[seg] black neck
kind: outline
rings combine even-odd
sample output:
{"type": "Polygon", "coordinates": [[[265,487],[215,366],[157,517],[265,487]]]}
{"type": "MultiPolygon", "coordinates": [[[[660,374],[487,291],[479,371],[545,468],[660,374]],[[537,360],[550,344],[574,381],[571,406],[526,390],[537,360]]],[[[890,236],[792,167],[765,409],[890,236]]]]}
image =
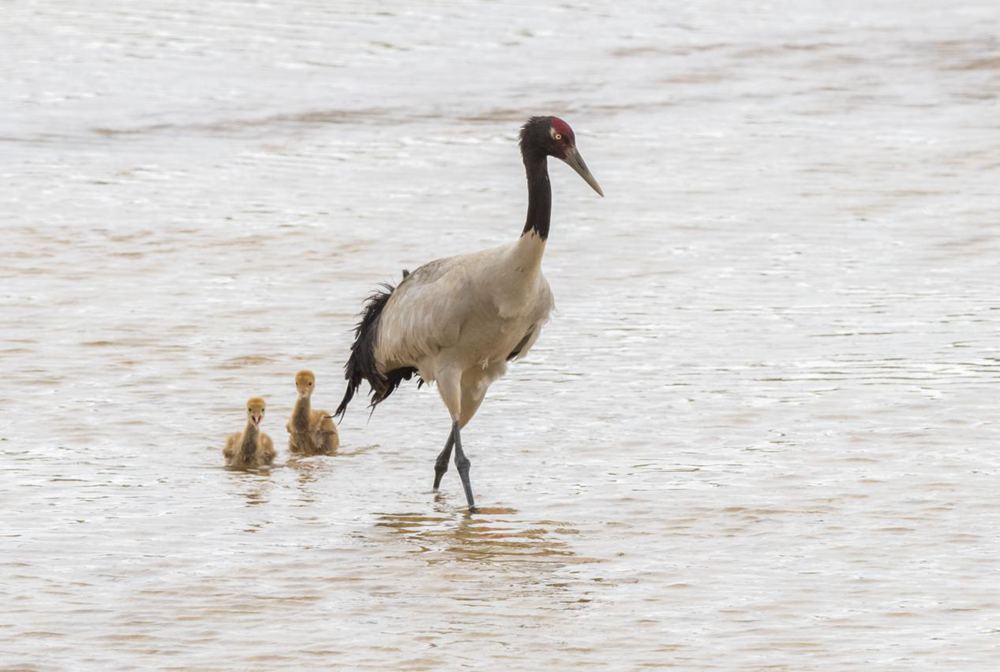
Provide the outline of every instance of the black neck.
{"type": "Polygon", "coordinates": [[[543,240],[547,239],[549,231],[551,210],[551,190],[547,167],[546,155],[536,156],[524,155],[524,161],[528,185],[528,206],[526,222],[521,236],[534,232],[543,240]]]}

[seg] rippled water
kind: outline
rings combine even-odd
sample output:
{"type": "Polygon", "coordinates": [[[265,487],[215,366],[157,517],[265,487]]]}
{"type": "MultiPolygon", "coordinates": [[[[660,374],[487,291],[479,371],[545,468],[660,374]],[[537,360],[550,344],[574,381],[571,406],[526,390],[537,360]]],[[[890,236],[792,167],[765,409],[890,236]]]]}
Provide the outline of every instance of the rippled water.
{"type": "Polygon", "coordinates": [[[997,385],[1000,381],[1000,181],[1000,9],[993,0],[949,2],[599,3],[545,8],[486,2],[409,9],[332,3],[50,2],[5,4],[0,75],[6,101],[0,120],[0,453],[0,604],[0,665],[21,669],[544,669],[993,670],[1000,655],[1000,525],[997,385]],[[437,497],[430,492],[434,459],[450,429],[435,392],[403,389],[369,419],[360,404],[349,410],[338,456],[287,461],[284,427],[299,367],[318,373],[317,406],[335,407],[354,315],[369,288],[429,259],[512,240],[524,220],[524,183],[515,143],[517,125],[532,113],[556,113],[575,125],[582,153],[609,196],[601,201],[565,166],[552,166],[556,210],[545,267],[560,309],[530,356],[497,385],[464,436],[482,514],[469,517],[454,469],[437,497]],[[270,473],[233,473],[221,468],[224,435],[241,427],[243,400],[255,393],[270,399],[266,428],[283,450],[270,473]]]}

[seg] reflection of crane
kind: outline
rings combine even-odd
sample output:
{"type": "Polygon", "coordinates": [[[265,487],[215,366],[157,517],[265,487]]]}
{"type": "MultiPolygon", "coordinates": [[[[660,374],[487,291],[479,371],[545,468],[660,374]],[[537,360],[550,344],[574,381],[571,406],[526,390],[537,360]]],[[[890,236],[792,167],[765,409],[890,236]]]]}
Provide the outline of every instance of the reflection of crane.
{"type": "Polygon", "coordinates": [[[438,488],[454,447],[455,464],[461,478],[470,510],[476,511],[469,476],[469,462],[462,449],[460,431],[476,413],[490,384],[506,372],[506,361],[525,355],[534,343],[554,304],[550,288],[540,269],[550,224],[551,190],[547,168],[548,155],[568,163],[598,194],[604,195],[576,149],[573,129],[557,117],[533,117],[521,128],[520,145],[528,182],[528,212],[522,234],[515,243],[466,255],[435,260],[407,274],[396,288],[388,285],[372,294],[365,304],[345,371],[348,387],[336,414],[342,416],[363,379],[369,382],[373,407],[386,399],[399,384],[416,373],[423,382],[435,382],[452,418],[452,430],[436,462],[434,488],[438,488]]]}

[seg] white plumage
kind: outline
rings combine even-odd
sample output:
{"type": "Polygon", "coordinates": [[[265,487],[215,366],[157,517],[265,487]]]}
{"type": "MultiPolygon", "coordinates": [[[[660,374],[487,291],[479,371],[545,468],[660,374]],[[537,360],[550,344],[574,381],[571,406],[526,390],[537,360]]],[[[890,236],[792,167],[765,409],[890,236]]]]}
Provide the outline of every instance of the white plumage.
{"type": "Polygon", "coordinates": [[[489,384],[506,373],[506,361],[512,356],[523,356],[535,342],[553,307],[553,297],[547,281],[540,270],[545,241],[531,232],[512,244],[475,253],[438,260],[421,267],[406,277],[391,295],[382,313],[375,350],[376,360],[383,371],[414,366],[424,381],[437,383],[440,395],[460,428],[465,426],[479,408],[489,384]]]}
{"type": "Polygon", "coordinates": [[[400,383],[417,373],[424,382],[434,382],[452,418],[452,431],[436,462],[434,489],[438,488],[453,449],[470,510],[476,510],[469,478],[469,462],[463,452],[460,431],[478,411],[490,384],[506,372],[507,361],[524,356],[533,346],[554,305],[551,290],[540,269],[550,225],[551,196],[546,157],[555,156],[574,168],[599,194],[603,194],[576,149],[573,131],[564,121],[554,117],[533,117],[521,130],[521,150],[528,180],[529,201],[527,219],[521,235],[514,243],[469,254],[432,261],[405,275],[399,286],[375,293],[367,301],[345,371],[349,386],[336,413],[341,416],[364,379],[372,386],[372,407],[384,401],[400,383]]]}

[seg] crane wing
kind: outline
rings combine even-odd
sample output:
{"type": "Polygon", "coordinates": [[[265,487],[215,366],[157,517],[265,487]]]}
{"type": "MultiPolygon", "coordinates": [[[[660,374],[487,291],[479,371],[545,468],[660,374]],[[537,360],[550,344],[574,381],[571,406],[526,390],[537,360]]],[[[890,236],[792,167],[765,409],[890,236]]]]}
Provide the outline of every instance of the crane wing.
{"type": "Polygon", "coordinates": [[[523,358],[536,342],[544,325],[548,321],[551,311],[554,306],[554,299],[549,284],[543,275],[539,287],[535,312],[533,316],[534,321],[524,337],[511,352],[507,358],[509,361],[523,358]]]}
{"type": "Polygon", "coordinates": [[[435,260],[409,273],[395,289],[384,308],[379,321],[376,357],[380,369],[387,371],[406,366],[415,366],[422,359],[456,343],[471,302],[469,289],[471,285],[469,255],[435,260]]]}

